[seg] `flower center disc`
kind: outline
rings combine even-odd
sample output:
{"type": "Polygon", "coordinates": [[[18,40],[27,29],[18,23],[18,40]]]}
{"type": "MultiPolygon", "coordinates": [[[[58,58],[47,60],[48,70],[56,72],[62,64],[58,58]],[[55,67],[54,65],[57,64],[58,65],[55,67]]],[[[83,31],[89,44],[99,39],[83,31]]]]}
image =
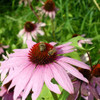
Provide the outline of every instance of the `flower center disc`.
{"type": "Polygon", "coordinates": [[[27,32],[31,32],[35,30],[36,28],[36,24],[34,24],[31,22],[26,22],[25,25],[25,29],[27,32]]]}
{"type": "Polygon", "coordinates": [[[47,43],[38,43],[34,45],[33,46],[30,50],[28,54],[29,54],[29,58],[31,62],[35,63],[37,65],[42,65],[46,64],[51,63],[56,59],[57,53],[57,52],[53,50],[55,50],[53,46],[47,43]]]}
{"type": "Polygon", "coordinates": [[[49,12],[51,11],[55,11],[55,3],[51,0],[47,0],[44,5],[44,9],[49,12]]]}

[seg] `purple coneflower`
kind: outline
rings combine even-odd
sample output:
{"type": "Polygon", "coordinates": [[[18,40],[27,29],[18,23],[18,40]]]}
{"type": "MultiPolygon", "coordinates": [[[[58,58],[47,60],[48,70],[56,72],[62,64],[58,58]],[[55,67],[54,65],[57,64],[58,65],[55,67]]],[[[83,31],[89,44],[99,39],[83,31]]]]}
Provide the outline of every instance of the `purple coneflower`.
{"type": "Polygon", "coordinates": [[[36,8],[42,12],[39,12],[43,15],[44,13],[47,17],[48,14],[50,18],[54,19],[55,17],[55,16],[57,9],[55,6],[55,4],[53,0],[47,0],[46,2],[42,2],[41,0],[42,5],[43,4],[42,8],[38,8],[40,7],[36,8]]]}
{"type": "Polygon", "coordinates": [[[1,43],[0,44],[0,55],[5,52],[4,51],[3,49],[6,49],[10,47],[7,45],[6,46],[1,43]]]}
{"type": "Polygon", "coordinates": [[[23,35],[23,40],[25,44],[26,40],[32,40],[32,36],[36,41],[37,37],[37,34],[44,35],[44,33],[40,28],[45,26],[47,24],[43,23],[36,23],[28,21],[28,22],[25,23],[24,27],[25,28],[21,30],[18,35],[19,37],[23,35]]]}
{"type": "MultiPolygon", "coordinates": [[[[70,46],[71,43],[70,42],[62,45],[56,46],[54,45],[57,44],[53,42],[49,43],[39,42],[41,43],[36,43],[32,41],[27,41],[28,48],[26,49],[18,49],[14,50],[15,53],[9,55],[9,59],[2,62],[1,63],[1,68],[2,72],[1,73],[6,69],[6,73],[9,72],[9,73],[9,75],[4,79],[3,84],[4,85],[11,81],[11,86],[10,84],[9,89],[13,88],[14,86],[14,100],[22,93],[22,100],[25,100],[31,90],[33,91],[32,96],[32,100],[36,100],[36,99],[39,95],[43,86],[44,82],[50,90],[54,92],[59,94],[61,93],[59,89],[57,84],[54,84],[50,81],[54,78],[62,87],[63,88],[70,93],[73,93],[74,91],[72,83],[67,73],[68,72],[72,74],[74,76],[83,81],[88,82],[88,80],[75,68],[72,65],[86,69],[90,69],[89,66],[84,63],[74,59],[68,57],[60,56],[58,55],[61,54],[73,52],[73,46],[70,46]],[[12,71],[10,72],[8,71],[12,71]]],[[[1,77],[2,79],[2,76],[1,77]]]]}
{"type": "Polygon", "coordinates": [[[81,67],[79,70],[84,76],[85,77],[88,79],[89,83],[82,82],[81,80],[77,80],[73,82],[74,87],[75,91],[75,93],[74,94],[70,94],[67,99],[68,100],[78,100],[76,99],[80,96],[78,95],[82,96],[85,100],[94,100],[95,97],[97,99],[95,100],[100,100],[100,64],[96,64],[98,65],[94,65],[92,70],[90,71],[85,69],[81,69],[81,67]]]}

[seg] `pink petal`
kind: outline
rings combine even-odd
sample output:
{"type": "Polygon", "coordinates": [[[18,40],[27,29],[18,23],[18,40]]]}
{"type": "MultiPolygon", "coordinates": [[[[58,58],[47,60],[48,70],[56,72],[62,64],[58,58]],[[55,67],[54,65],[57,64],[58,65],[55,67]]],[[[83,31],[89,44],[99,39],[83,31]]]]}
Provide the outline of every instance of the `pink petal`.
{"type": "Polygon", "coordinates": [[[97,85],[96,89],[99,95],[100,95],[100,86],[97,85]]]}
{"type": "Polygon", "coordinates": [[[95,77],[94,77],[91,79],[95,81],[96,84],[97,82],[97,84],[100,88],[100,79],[95,77]]]}
{"type": "Polygon", "coordinates": [[[59,56],[59,60],[60,60],[73,65],[76,66],[80,67],[81,68],[90,70],[90,67],[86,64],[82,62],[72,58],[61,56],[59,56]]]}
{"type": "Polygon", "coordinates": [[[32,42],[32,38],[31,34],[28,34],[27,36],[27,40],[31,40],[32,42]]]}
{"type": "Polygon", "coordinates": [[[75,91],[74,94],[70,94],[67,98],[67,100],[77,100],[77,98],[78,96],[81,83],[80,81],[76,81],[75,83],[74,81],[74,85],[73,83],[75,91]]]}
{"type": "Polygon", "coordinates": [[[20,30],[20,31],[18,35],[19,37],[23,35],[25,33],[25,29],[24,29],[20,30]]]}
{"type": "Polygon", "coordinates": [[[3,47],[2,49],[0,46],[0,54],[4,53],[3,47]]]}
{"type": "Polygon", "coordinates": [[[41,30],[37,30],[37,31],[40,35],[44,35],[44,32],[41,30]]]}
{"type": "Polygon", "coordinates": [[[42,89],[44,81],[43,79],[44,67],[45,66],[36,66],[40,68],[38,70],[37,68],[37,73],[36,71],[34,79],[34,84],[32,86],[33,93],[32,96],[32,100],[36,100],[40,93],[42,89]],[[38,75],[38,73],[39,73],[39,74],[38,75]],[[36,83],[37,83],[37,84],[36,85],[36,83]]]}
{"type": "Polygon", "coordinates": [[[28,48],[30,48],[37,43],[34,42],[29,40],[26,41],[28,48]]]}
{"type": "Polygon", "coordinates": [[[14,70],[13,73],[8,75],[5,80],[4,79],[3,85],[9,82],[10,81],[16,76],[24,69],[30,65],[32,63],[27,62],[23,62],[25,63],[21,64],[19,68],[16,68],[15,72],[14,70]]]}
{"type": "Polygon", "coordinates": [[[50,42],[49,45],[50,43],[53,47],[54,46],[58,43],[54,42],[50,42]]]}
{"type": "Polygon", "coordinates": [[[10,69],[4,69],[1,74],[1,81],[3,81],[6,76],[6,75],[9,70],[10,69]]]}
{"type": "Polygon", "coordinates": [[[62,48],[70,45],[72,42],[68,42],[68,43],[57,46],[55,47],[58,48],[62,48]]]}
{"type": "Polygon", "coordinates": [[[14,90],[14,100],[16,100],[18,96],[19,96],[22,91],[22,89],[23,91],[29,81],[31,77],[34,70],[35,66],[34,67],[32,63],[31,65],[30,65],[27,67],[20,73],[18,74],[20,75],[16,76],[20,78],[18,79],[14,90]]]}
{"type": "Polygon", "coordinates": [[[8,55],[10,56],[8,57],[27,57],[29,52],[29,49],[16,49],[12,51],[16,52],[8,55]]]}
{"type": "Polygon", "coordinates": [[[61,54],[70,53],[74,51],[75,50],[66,50],[68,51],[64,50],[62,51],[60,50],[56,52],[58,53],[56,54],[61,54]]]}
{"type": "Polygon", "coordinates": [[[50,66],[46,65],[45,67],[44,74],[44,80],[48,88],[52,91],[59,94],[61,93],[59,89],[58,85],[52,83],[51,80],[54,76],[53,75],[52,70],[51,72],[50,66]]]}
{"type": "Polygon", "coordinates": [[[88,86],[89,86],[90,91],[97,100],[99,100],[100,98],[95,88],[94,89],[94,85],[93,87],[90,83],[88,86]]]}
{"type": "Polygon", "coordinates": [[[39,23],[39,26],[43,27],[47,25],[44,23],[39,23]]]}
{"type": "Polygon", "coordinates": [[[73,93],[74,91],[72,83],[68,75],[67,76],[67,72],[65,72],[65,71],[62,67],[55,63],[54,64],[50,64],[50,67],[53,73],[55,79],[64,89],[70,93],[73,93]]]}
{"type": "Polygon", "coordinates": [[[4,87],[0,87],[0,97],[2,97],[7,91],[8,90],[4,87]]]}
{"type": "Polygon", "coordinates": [[[73,49],[75,47],[71,46],[67,46],[65,47],[58,49],[60,48],[55,48],[60,51],[61,49],[61,51],[73,49]]]}
{"type": "Polygon", "coordinates": [[[5,46],[1,46],[6,49],[10,47],[7,45],[5,46]]]}
{"type": "Polygon", "coordinates": [[[52,13],[52,17],[54,20],[55,16],[55,11],[53,11],[52,13]]]}
{"type": "Polygon", "coordinates": [[[29,61],[28,57],[19,57],[21,58],[17,57],[13,57],[7,60],[8,61],[3,61],[1,64],[2,69],[8,68],[6,69],[10,68],[14,68],[14,69],[21,66],[22,65],[28,61],[29,61]]]}
{"type": "Polygon", "coordinates": [[[71,74],[79,79],[84,81],[87,82],[89,81],[75,68],[68,64],[63,62],[63,61],[58,60],[57,63],[59,64],[66,70],[71,74]]]}
{"type": "Polygon", "coordinates": [[[82,83],[81,88],[81,94],[84,96],[88,96],[88,88],[86,87],[88,87],[86,83],[82,83]]]}
{"type": "Polygon", "coordinates": [[[94,100],[94,97],[91,92],[89,96],[88,95],[88,100],[94,100]]]}
{"type": "MultiPolygon", "coordinates": [[[[35,69],[31,79],[30,80],[24,91],[22,96],[22,100],[26,100],[26,98],[30,92],[32,88],[33,91],[33,95],[34,93],[37,94],[34,98],[38,98],[37,97],[39,94],[43,84],[44,83],[43,78],[43,66],[37,66],[36,69],[35,69]],[[37,89],[39,88],[39,92],[38,91],[37,89]],[[36,93],[38,92],[38,94],[36,93]],[[39,87],[39,86],[40,86],[41,87],[39,87]]],[[[32,100],[34,100],[33,98],[32,100]]],[[[33,96],[32,95],[32,97],[33,97],[33,96]]]]}

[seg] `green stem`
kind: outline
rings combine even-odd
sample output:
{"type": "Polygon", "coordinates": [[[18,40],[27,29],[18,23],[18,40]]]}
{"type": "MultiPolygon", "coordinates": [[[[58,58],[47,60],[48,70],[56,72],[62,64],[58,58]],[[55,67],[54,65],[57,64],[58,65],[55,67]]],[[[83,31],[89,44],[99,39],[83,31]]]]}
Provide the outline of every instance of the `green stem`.
{"type": "Polygon", "coordinates": [[[57,96],[57,94],[53,93],[55,92],[50,91],[54,99],[55,100],[59,100],[57,96]]]}
{"type": "Polygon", "coordinates": [[[29,3],[30,8],[34,14],[37,18],[40,23],[40,18],[39,17],[32,6],[30,2],[29,3]]]}
{"type": "Polygon", "coordinates": [[[56,41],[55,30],[54,21],[55,20],[51,19],[52,27],[52,32],[54,41],[56,41]]]}

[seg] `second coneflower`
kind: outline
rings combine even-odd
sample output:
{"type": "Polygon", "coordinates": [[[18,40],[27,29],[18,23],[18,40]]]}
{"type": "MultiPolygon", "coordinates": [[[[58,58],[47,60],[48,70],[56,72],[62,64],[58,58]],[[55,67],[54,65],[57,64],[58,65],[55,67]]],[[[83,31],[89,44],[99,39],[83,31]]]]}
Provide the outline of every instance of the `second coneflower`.
{"type": "Polygon", "coordinates": [[[42,2],[43,5],[42,8],[36,8],[41,11],[41,14],[45,14],[47,16],[48,14],[50,18],[54,19],[55,17],[55,16],[57,9],[53,0],[47,0],[46,2],[42,2]]]}
{"type": "Polygon", "coordinates": [[[36,41],[37,37],[37,34],[44,35],[44,33],[41,29],[41,27],[43,27],[47,24],[43,23],[37,23],[28,21],[28,22],[25,23],[24,28],[25,29],[20,30],[20,31],[18,35],[19,37],[22,36],[23,36],[23,40],[25,44],[26,40],[32,40],[33,37],[36,41]]]}

